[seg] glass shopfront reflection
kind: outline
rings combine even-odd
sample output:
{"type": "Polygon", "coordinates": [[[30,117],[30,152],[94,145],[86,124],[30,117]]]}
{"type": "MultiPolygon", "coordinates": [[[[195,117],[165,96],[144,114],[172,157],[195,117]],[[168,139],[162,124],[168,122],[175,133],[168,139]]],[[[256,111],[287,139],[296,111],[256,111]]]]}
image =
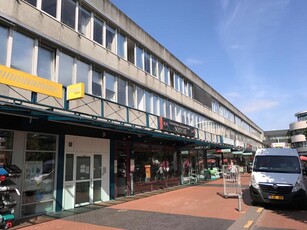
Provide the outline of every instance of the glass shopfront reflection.
{"type": "Polygon", "coordinates": [[[175,149],[167,146],[160,146],[140,144],[135,144],[134,149],[135,170],[133,178],[134,184],[134,192],[137,193],[178,185],[179,183],[179,173],[178,160],[177,153],[175,149]]]}

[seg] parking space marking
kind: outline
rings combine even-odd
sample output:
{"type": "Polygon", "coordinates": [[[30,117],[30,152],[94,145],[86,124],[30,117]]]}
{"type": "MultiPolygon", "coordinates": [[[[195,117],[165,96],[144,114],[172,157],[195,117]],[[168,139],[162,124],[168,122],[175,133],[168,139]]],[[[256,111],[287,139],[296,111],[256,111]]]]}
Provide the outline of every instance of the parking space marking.
{"type": "Polygon", "coordinates": [[[250,227],[253,223],[255,221],[250,220],[248,221],[247,222],[244,226],[244,230],[245,229],[251,228],[250,227]]]}
{"type": "Polygon", "coordinates": [[[259,213],[263,211],[263,208],[258,208],[256,212],[259,213]]]}

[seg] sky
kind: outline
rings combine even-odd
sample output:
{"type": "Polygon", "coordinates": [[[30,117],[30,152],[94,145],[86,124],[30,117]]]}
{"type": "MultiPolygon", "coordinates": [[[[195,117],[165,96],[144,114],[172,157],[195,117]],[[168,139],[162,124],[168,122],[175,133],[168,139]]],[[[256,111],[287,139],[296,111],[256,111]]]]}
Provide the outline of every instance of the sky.
{"type": "Polygon", "coordinates": [[[307,0],[165,0],[111,0],[111,2],[127,15],[131,19],[188,67],[249,118],[264,131],[289,129],[289,124],[297,121],[295,113],[307,110],[307,0]]]}

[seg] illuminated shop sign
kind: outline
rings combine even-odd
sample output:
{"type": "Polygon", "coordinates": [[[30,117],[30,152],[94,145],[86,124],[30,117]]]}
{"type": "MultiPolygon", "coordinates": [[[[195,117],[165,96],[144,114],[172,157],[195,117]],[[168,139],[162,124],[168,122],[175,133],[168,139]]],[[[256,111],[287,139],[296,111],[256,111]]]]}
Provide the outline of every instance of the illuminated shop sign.
{"type": "Polygon", "coordinates": [[[179,134],[191,137],[195,137],[196,131],[196,129],[190,126],[185,125],[181,123],[173,121],[169,119],[162,117],[160,117],[160,130],[170,132],[177,134],[179,134]]]}
{"type": "Polygon", "coordinates": [[[82,98],[84,97],[84,83],[80,83],[76,84],[67,86],[67,100],[70,100],[82,98]]]}
{"type": "Polygon", "coordinates": [[[58,98],[62,98],[62,84],[57,83],[43,78],[26,73],[21,71],[6,67],[7,66],[0,65],[0,83],[3,84],[16,87],[34,92],[58,98]]]}

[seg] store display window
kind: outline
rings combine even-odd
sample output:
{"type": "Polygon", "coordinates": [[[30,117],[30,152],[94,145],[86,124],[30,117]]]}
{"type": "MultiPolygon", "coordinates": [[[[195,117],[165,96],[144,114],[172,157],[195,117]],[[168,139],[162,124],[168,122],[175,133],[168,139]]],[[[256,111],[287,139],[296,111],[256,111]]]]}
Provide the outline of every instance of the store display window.
{"type": "Polygon", "coordinates": [[[56,140],[56,135],[50,135],[34,133],[28,133],[27,136],[26,150],[24,168],[23,192],[22,195],[22,216],[26,216],[40,213],[44,213],[53,212],[54,195],[55,173],[56,140]]]}

